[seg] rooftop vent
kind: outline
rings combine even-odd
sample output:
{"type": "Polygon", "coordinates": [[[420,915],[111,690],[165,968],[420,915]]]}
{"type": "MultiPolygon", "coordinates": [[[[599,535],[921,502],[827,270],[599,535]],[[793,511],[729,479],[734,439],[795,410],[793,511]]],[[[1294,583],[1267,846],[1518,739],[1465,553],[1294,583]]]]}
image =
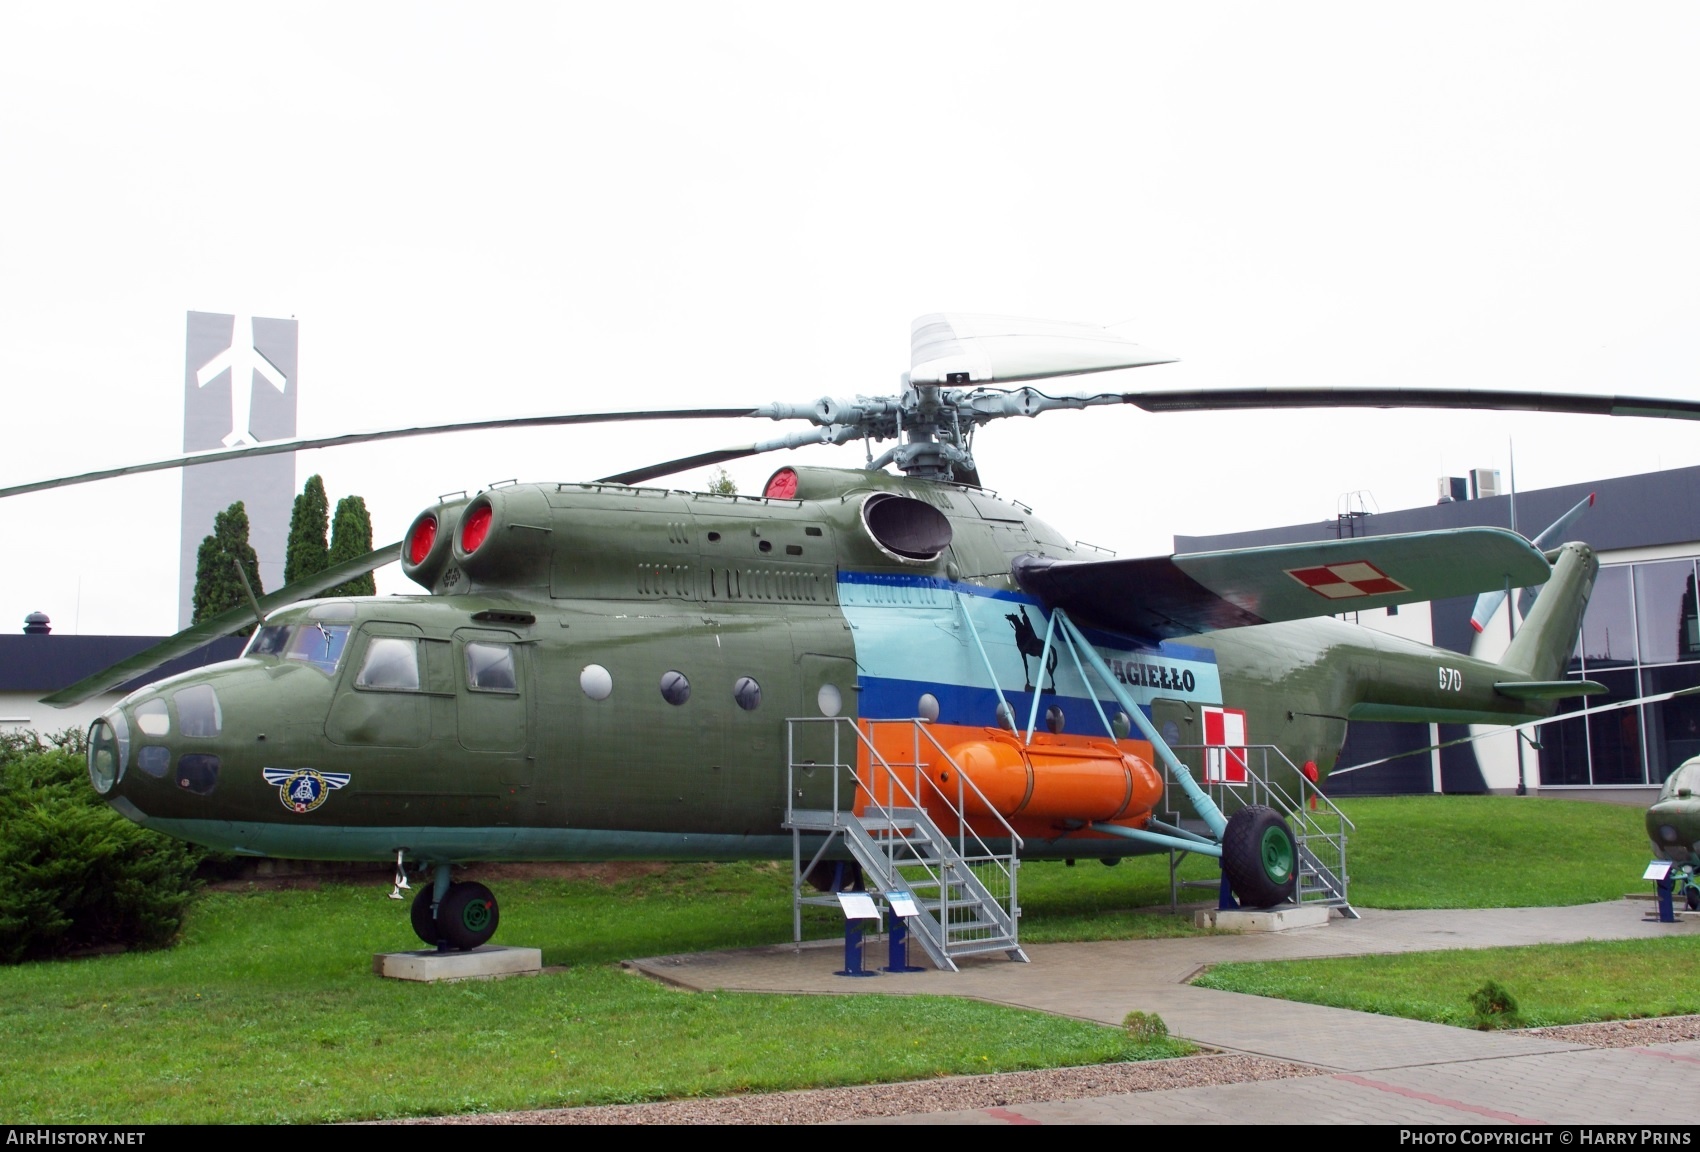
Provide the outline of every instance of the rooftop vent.
{"type": "Polygon", "coordinates": [[[51,631],[50,618],[45,614],[38,611],[26,615],[23,633],[29,635],[48,635],[51,631]]]}

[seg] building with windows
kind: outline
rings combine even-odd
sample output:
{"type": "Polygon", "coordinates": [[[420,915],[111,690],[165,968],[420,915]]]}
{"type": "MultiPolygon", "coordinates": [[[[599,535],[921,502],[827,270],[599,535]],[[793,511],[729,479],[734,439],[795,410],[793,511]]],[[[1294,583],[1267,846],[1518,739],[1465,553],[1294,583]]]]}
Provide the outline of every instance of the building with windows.
{"type": "Polygon", "coordinates": [[[63,710],[40,702],[42,698],[144,651],[167,638],[143,636],[77,636],[52,634],[50,621],[42,613],[30,613],[21,633],[0,634],[0,728],[29,728],[45,736],[71,729],[85,732],[93,720],[134,689],[189,669],[238,656],[246,642],[247,636],[224,637],[112,690],[63,710]]]}
{"type": "MultiPolygon", "coordinates": [[[[1700,696],[1660,698],[1700,684],[1700,611],[1697,607],[1697,560],[1700,556],[1700,468],[1686,468],[1516,494],[1514,525],[1532,537],[1592,493],[1597,499],[1562,538],[1588,542],[1602,562],[1568,674],[1606,684],[1610,694],[1560,701],[1556,712],[1563,718],[1541,726],[1532,741],[1487,726],[1353,723],[1329,788],[1339,794],[1431,792],[1516,792],[1520,781],[1527,790],[1650,803],[1662,781],[1687,758],[1700,754],[1700,696]]],[[[1176,537],[1176,551],[1185,552],[1484,525],[1513,527],[1513,496],[1485,496],[1395,512],[1349,515],[1313,524],[1205,537],[1176,537]]],[[[1479,635],[1470,625],[1473,598],[1362,613],[1359,623],[1460,652],[1494,659],[1510,641],[1508,610],[1504,607],[1479,635]]]]}

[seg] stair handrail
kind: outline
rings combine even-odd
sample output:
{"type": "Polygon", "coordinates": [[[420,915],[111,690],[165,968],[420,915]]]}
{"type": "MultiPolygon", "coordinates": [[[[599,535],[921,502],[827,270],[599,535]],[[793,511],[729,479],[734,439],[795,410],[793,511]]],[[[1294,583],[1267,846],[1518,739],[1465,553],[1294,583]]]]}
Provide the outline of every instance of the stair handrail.
{"type": "MultiPolygon", "coordinates": [[[[1017,859],[1025,842],[928,729],[925,718],[887,719],[840,717],[792,717],[790,723],[846,724],[869,755],[869,780],[860,779],[859,765],[840,760],[836,726],[834,732],[832,807],[835,823],[841,810],[840,780],[846,769],[856,785],[877,815],[895,824],[893,788],[900,794],[910,808],[925,814],[926,810],[916,794],[923,778],[958,821],[958,858],[966,865],[987,861],[998,869],[1009,888],[1011,907],[1007,914],[1014,923],[1017,859]],[[911,764],[894,766],[874,744],[871,729],[882,724],[908,724],[916,734],[911,764]],[[1008,854],[995,852],[965,815],[966,789],[971,791],[1011,839],[1008,854]],[[927,739],[953,771],[957,781],[957,801],[954,807],[948,794],[921,769],[920,736],[927,739]],[[876,793],[875,768],[884,772],[887,783],[884,804],[876,793]],[[912,790],[899,775],[900,766],[912,769],[918,786],[912,790]],[[978,855],[969,856],[964,832],[972,836],[978,855]]],[[[912,851],[916,840],[898,827],[891,827],[888,834],[917,857],[911,863],[924,869],[943,888],[943,876],[912,851]]],[[[795,813],[795,740],[788,738],[787,815],[788,823],[795,813]]]]}
{"type": "MultiPolygon", "coordinates": [[[[1025,842],[928,729],[925,718],[885,719],[838,717],[797,717],[796,722],[846,723],[869,755],[869,780],[860,780],[859,765],[837,761],[835,744],[833,812],[840,811],[839,770],[847,770],[876,812],[889,821],[897,805],[891,791],[895,789],[911,809],[926,811],[917,794],[922,779],[950,810],[958,825],[958,856],[966,862],[981,860],[994,862],[1013,889],[1017,855],[1025,842]],[[908,724],[917,735],[911,764],[895,766],[874,746],[872,731],[875,725],[908,724]],[[1002,827],[1010,841],[1009,862],[1003,862],[1006,854],[995,852],[964,814],[968,789],[1002,827]],[[954,807],[948,794],[921,769],[919,737],[923,735],[952,769],[957,782],[957,797],[954,807]],[[876,792],[875,770],[883,770],[887,783],[886,800],[883,804],[876,792]],[[899,775],[898,767],[909,767],[913,772],[918,786],[912,790],[899,775]],[[970,857],[964,832],[972,836],[977,854],[970,857]]],[[[894,828],[891,833],[906,846],[912,846],[913,838],[894,828]]],[[[788,787],[788,809],[794,806],[795,787],[788,787]]]]}

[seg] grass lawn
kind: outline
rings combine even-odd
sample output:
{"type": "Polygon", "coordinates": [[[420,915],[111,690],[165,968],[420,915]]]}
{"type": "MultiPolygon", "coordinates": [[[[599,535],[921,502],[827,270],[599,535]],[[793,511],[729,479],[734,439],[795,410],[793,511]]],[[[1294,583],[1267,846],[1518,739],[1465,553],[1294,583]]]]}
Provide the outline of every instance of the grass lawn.
{"type": "Polygon", "coordinates": [[[437,986],[378,980],[369,973],[372,952],[412,946],[406,904],[384,899],[385,887],[334,884],[296,891],[208,892],[200,899],[181,942],[173,949],[0,968],[0,1031],[8,1040],[0,1113],[13,1122],[303,1122],[628,1101],[904,1079],[1179,1055],[1190,1050],[1182,1043],[1135,1044],[1117,1029],[948,998],[698,995],[667,989],[612,966],[620,957],[788,939],[789,909],[784,868],[768,865],[675,866],[636,878],[503,881],[503,938],[540,944],[547,964],[569,967],[543,977],[437,986]]]}
{"type": "Polygon", "coordinates": [[[1469,1027],[1480,1024],[1469,996],[1491,979],[1506,989],[1517,1002],[1518,1019],[1496,1021],[1503,1026],[1539,1026],[1654,1016],[1700,1013],[1700,992],[1682,979],[1698,952],[1694,939],[1676,937],[1652,940],[1591,942],[1563,945],[1452,951],[1216,966],[1194,982],[1201,986],[1469,1027]]]}
{"type": "MultiPolygon", "coordinates": [[[[1105,1027],[943,998],[694,995],[657,986],[613,967],[620,958],[788,941],[791,931],[787,864],[753,863],[493,881],[503,906],[500,940],[535,944],[562,973],[490,983],[432,986],[377,980],[368,971],[372,953],[414,946],[405,903],[383,899],[388,886],[339,884],[289,891],[213,891],[202,895],[176,948],[0,968],[0,1034],[7,1036],[0,1114],[16,1122],[318,1121],[612,1102],[879,1081],[1177,1055],[1181,1045],[1139,1046],[1105,1027]]],[[[1616,897],[1637,886],[1645,855],[1637,810],[1574,802],[1482,797],[1351,799],[1353,899],[1369,907],[1442,907],[1577,903],[1616,897]]],[[[1031,942],[1192,934],[1189,918],[1166,913],[1169,896],[1167,857],[1137,857],[1119,864],[1030,862],[1022,867],[1023,939],[1031,942]]],[[[1598,997],[1558,984],[1549,1004],[1524,961],[1489,960],[1482,976],[1455,959],[1439,965],[1462,975],[1442,992],[1438,975],[1394,972],[1376,1003],[1393,1003],[1399,987],[1422,989],[1425,1002],[1467,1012],[1467,993],[1491,977],[1511,988],[1529,1018],[1557,1020],[1695,1010],[1674,991],[1683,958],[1638,945],[1655,977],[1630,979],[1624,958],[1596,963],[1598,997]]],[[[1305,962],[1310,984],[1337,995],[1360,976],[1305,962]]],[[[824,911],[813,911],[807,934],[830,937],[839,927],[824,911]]],[[[1214,861],[1189,857],[1182,876],[1214,879],[1214,861]]],[[[1407,956],[1325,964],[1417,964],[1426,957],[1407,956]]],[[[1259,993],[1288,978],[1259,974],[1259,993]]],[[[1242,979],[1222,968],[1211,979],[1242,979]]]]}
{"type": "Polygon", "coordinates": [[[1640,877],[1651,854],[1643,826],[1643,808],[1547,798],[1480,796],[1412,796],[1344,799],[1339,805],[1357,827],[1348,844],[1348,865],[1353,903],[1376,908],[1445,908],[1551,906],[1605,901],[1645,887],[1640,877]]]}
{"type": "MultiPolygon", "coordinates": [[[[1352,898],[1360,906],[1386,908],[1464,908],[1563,905],[1618,899],[1628,892],[1648,889],[1640,877],[1649,857],[1640,808],[1544,798],[1422,797],[1348,799],[1340,805],[1358,828],[1348,847],[1352,898]]],[[[1700,994],[1686,989],[1678,978],[1697,954],[1693,940],[1674,938],[1216,966],[1196,981],[1198,985],[1464,1026],[1480,1024],[1469,996],[1491,979],[1506,988],[1517,1001],[1520,1019],[1508,1023],[1530,1026],[1700,1012],[1700,994]]]]}

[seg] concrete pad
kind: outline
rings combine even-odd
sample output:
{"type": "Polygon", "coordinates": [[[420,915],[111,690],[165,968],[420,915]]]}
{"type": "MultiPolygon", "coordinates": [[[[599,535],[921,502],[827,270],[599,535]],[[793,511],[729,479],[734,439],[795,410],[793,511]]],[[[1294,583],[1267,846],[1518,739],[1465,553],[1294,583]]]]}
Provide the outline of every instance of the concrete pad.
{"type": "Polygon", "coordinates": [[[536,948],[520,948],[485,945],[469,952],[425,950],[374,954],[373,973],[388,978],[425,982],[450,982],[480,979],[495,979],[519,975],[536,975],[542,971],[541,950],[536,948]]]}
{"type": "Polygon", "coordinates": [[[1295,906],[1290,905],[1264,910],[1244,910],[1201,909],[1195,912],[1194,919],[1197,927],[1226,932],[1244,933],[1273,932],[1324,925],[1331,919],[1331,908],[1324,906],[1295,906]]]}

